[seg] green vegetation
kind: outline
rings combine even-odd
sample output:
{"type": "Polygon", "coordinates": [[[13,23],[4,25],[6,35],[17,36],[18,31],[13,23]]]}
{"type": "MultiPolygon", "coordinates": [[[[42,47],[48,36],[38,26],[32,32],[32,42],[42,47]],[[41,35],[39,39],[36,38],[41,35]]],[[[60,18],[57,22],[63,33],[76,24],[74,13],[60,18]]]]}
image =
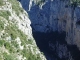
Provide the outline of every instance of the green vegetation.
{"type": "MultiPolygon", "coordinates": [[[[27,35],[25,35],[22,31],[18,29],[18,26],[17,28],[14,18],[13,20],[9,20],[9,16],[11,16],[11,13],[8,11],[4,10],[0,10],[0,34],[3,29],[4,31],[4,33],[2,33],[0,43],[0,48],[3,48],[4,49],[4,53],[1,49],[0,52],[0,56],[1,54],[0,59],[0,60],[4,60],[2,59],[7,60],[18,60],[16,58],[18,53],[19,54],[24,56],[22,57],[26,57],[27,60],[41,60],[40,56],[38,55],[33,54],[35,55],[33,55],[30,49],[31,46],[32,46],[35,52],[35,48],[38,48],[33,46],[35,45],[31,44],[33,43],[32,39],[28,39],[27,35]],[[25,49],[21,50],[17,41],[15,40],[18,36],[19,37],[21,41],[21,45],[25,47],[23,48],[25,49]],[[7,23],[8,23],[7,26],[6,25],[4,29],[4,24],[6,24],[6,20],[8,20],[7,23]],[[27,47],[26,47],[27,43],[29,45],[32,45],[27,47]],[[27,49],[28,47],[29,49],[30,50],[27,49]],[[10,37],[12,38],[7,38],[10,37]]],[[[8,3],[9,1],[12,5],[12,9],[17,13],[15,14],[19,15],[19,13],[23,13],[23,9],[19,6],[19,2],[16,0],[8,0],[8,3]]],[[[42,4],[45,0],[41,0],[38,4],[42,4]]],[[[4,0],[0,0],[0,7],[2,5],[2,1],[4,0]]],[[[26,12],[25,15],[27,15],[26,12]]]]}
{"type": "Polygon", "coordinates": [[[4,5],[3,4],[3,0],[0,0],[0,6],[4,5]]]}
{"type": "Polygon", "coordinates": [[[37,56],[36,56],[32,54],[30,50],[28,51],[24,48],[21,53],[23,56],[27,58],[27,60],[41,60],[41,59],[38,54],[37,56]]]}
{"type": "Polygon", "coordinates": [[[32,40],[28,40],[27,42],[27,35],[25,35],[22,31],[17,28],[19,27],[17,27],[13,24],[10,25],[12,26],[8,25],[5,30],[6,32],[6,34],[7,32],[10,37],[11,35],[11,39],[14,40],[18,37],[20,37],[21,43],[22,41],[21,45],[25,45],[26,43],[31,44],[32,44],[32,40]]]}
{"type": "Polygon", "coordinates": [[[76,8],[79,4],[80,6],[80,0],[69,0],[71,1],[71,5],[75,10],[75,6],[76,8]]]}
{"type": "Polygon", "coordinates": [[[27,39],[29,40],[25,43],[29,44],[32,44],[32,40],[30,39],[27,39]]]}
{"type": "Polygon", "coordinates": [[[4,29],[4,22],[1,21],[1,18],[0,20],[0,31],[4,29]]]}
{"type": "Polygon", "coordinates": [[[15,52],[13,47],[12,46],[9,42],[5,42],[4,45],[7,50],[9,50],[10,53],[14,53],[15,52]]]}
{"type": "MultiPolygon", "coordinates": [[[[0,47],[4,46],[10,53],[14,53],[15,51],[13,47],[12,47],[12,43],[11,45],[10,42],[5,40],[0,40],[0,47]]],[[[15,44],[13,45],[14,47],[15,44]]]]}
{"type": "Polygon", "coordinates": [[[8,33],[10,37],[11,35],[12,40],[14,40],[17,36],[16,29],[14,25],[12,26],[7,26],[5,30],[7,34],[8,33]]]}
{"type": "Polygon", "coordinates": [[[4,60],[18,60],[15,58],[14,57],[12,54],[8,55],[8,54],[4,52],[3,54],[4,60]]]}
{"type": "Polygon", "coordinates": [[[1,16],[8,20],[10,15],[11,15],[9,11],[6,11],[0,10],[0,16],[1,16]]]}
{"type": "Polygon", "coordinates": [[[24,11],[23,10],[19,5],[19,2],[16,0],[8,0],[12,5],[12,9],[15,11],[18,16],[19,16],[19,13],[24,11]]]}
{"type": "Polygon", "coordinates": [[[6,29],[6,33],[10,34],[8,35],[11,36],[12,40],[17,39],[15,38],[20,37],[22,44],[23,46],[27,41],[27,37],[24,33],[23,35],[23,32],[18,29],[19,28],[14,25],[10,25],[12,26],[7,26],[6,29]]]}
{"type": "Polygon", "coordinates": [[[80,0],[70,0],[71,2],[75,2],[80,3],[80,0]]]}
{"type": "Polygon", "coordinates": [[[0,47],[2,47],[4,45],[5,41],[6,40],[0,40],[0,47]]]}
{"type": "Polygon", "coordinates": [[[12,40],[11,43],[14,47],[19,48],[19,46],[15,40],[12,40]]]}

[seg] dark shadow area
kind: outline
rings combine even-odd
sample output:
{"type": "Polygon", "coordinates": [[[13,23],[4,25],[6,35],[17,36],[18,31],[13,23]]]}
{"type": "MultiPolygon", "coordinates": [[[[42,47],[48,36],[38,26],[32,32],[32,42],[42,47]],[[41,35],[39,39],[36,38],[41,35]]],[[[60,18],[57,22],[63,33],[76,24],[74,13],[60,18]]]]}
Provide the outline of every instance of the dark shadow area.
{"type": "Polygon", "coordinates": [[[49,42],[54,43],[52,44],[56,44],[56,40],[57,41],[61,44],[67,43],[63,40],[65,40],[65,32],[59,33],[57,31],[55,32],[45,33],[37,32],[33,32],[33,37],[34,37],[37,44],[37,45],[42,52],[43,52],[47,59],[48,60],[57,60],[55,59],[59,60],[63,60],[59,58],[54,51],[51,50],[49,46],[49,42]]]}
{"type": "Polygon", "coordinates": [[[77,21],[76,24],[80,25],[80,21],[77,21]]]}
{"type": "Polygon", "coordinates": [[[68,48],[74,60],[80,60],[80,52],[76,45],[67,45],[68,48]]]}
{"type": "Polygon", "coordinates": [[[22,0],[16,0],[20,2],[22,0]]]}
{"type": "Polygon", "coordinates": [[[52,51],[50,45],[49,47],[49,42],[50,42],[55,45],[56,45],[56,41],[57,42],[62,45],[63,45],[63,44],[67,46],[68,52],[70,52],[73,59],[76,60],[80,60],[80,52],[76,45],[68,45],[66,41],[65,42],[66,33],[64,32],[60,33],[56,31],[57,32],[45,33],[37,32],[33,32],[33,37],[34,37],[38,47],[39,47],[40,51],[43,52],[47,59],[48,60],[57,60],[55,59],[60,60],[69,60],[69,57],[65,58],[66,57],[60,58],[58,56],[56,50],[54,51],[52,51]]]}

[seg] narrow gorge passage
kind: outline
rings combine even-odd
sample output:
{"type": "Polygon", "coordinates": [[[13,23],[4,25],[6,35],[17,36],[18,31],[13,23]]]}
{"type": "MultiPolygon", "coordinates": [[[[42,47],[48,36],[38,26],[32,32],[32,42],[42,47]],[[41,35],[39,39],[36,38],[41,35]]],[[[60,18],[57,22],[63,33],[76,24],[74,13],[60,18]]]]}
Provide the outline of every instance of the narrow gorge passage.
{"type": "Polygon", "coordinates": [[[68,45],[67,42],[65,40],[66,35],[65,32],[59,33],[58,32],[51,32],[51,33],[33,32],[33,36],[35,38],[35,41],[36,41],[37,45],[42,53],[43,52],[47,59],[47,60],[70,60],[72,58],[69,56],[69,54],[68,54],[70,52],[71,56],[72,56],[73,60],[79,60],[80,59],[80,52],[77,47],[76,45],[68,45]],[[58,48],[60,43],[60,45],[65,45],[66,46],[66,48],[63,47],[58,48]],[[59,54],[61,55],[63,55],[62,58],[59,56],[59,54]],[[59,53],[60,50],[62,53],[59,53]],[[60,48],[62,48],[61,50],[60,48]],[[57,45],[58,42],[58,45],[57,45]],[[65,56],[64,53],[65,53],[65,56]],[[53,45],[55,45],[53,46],[53,45]],[[52,45],[51,45],[52,44],[52,45]],[[54,47],[54,48],[53,48],[54,47]],[[66,50],[67,50],[67,51],[66,50]]]}
{"type": "Polygon", "coordinates": [[[56,46],[56,42],[58,42],[62,44],[66,43],[65,40],[65,32],[61,33],[61,34],[57,32],[46,33],[38,32],[33,32],[33,37],[34,37],[37,44],[37,45],[41,51],[42,52],[43,52],[47,59],[48,60],[57,60],[55,59],[61,60],[57,55],[56,51],[54,50],[53,52],[52,48],[53,50],[52,46],[49,46],[49,44],[55,44],[56,46]]]}

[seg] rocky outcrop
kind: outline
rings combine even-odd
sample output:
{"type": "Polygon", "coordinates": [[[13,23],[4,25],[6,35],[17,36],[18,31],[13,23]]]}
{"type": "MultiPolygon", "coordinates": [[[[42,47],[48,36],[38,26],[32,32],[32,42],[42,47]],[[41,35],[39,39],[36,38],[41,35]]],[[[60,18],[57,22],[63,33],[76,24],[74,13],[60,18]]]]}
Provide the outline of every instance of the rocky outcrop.
{"type": "Polygon", "coordinates": [[[2,5],[0,5],[0,60],[39,60],[37,59],[42,60],[46,60],[45,56],[41,53],[37,46],[35,41],[32,35],[32,30],[31,25],[30,27],[31,22],[26,11],[23,9],[20,3],[21,2],[19,2],[16,0],[12,1],[14,0],[1,0],[0,2],[4,4],[2,5]]]}

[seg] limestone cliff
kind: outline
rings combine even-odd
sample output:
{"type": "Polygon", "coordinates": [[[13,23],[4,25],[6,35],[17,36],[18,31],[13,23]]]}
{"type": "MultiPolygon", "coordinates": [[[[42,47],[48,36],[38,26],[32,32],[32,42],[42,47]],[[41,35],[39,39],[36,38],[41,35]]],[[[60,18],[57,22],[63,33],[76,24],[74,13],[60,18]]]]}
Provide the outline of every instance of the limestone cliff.
{"type": "Polygon", "coordinates": [[[32,35],[32,30],[31,25],[30,27],[31,22],[26,11],[24,10],[19,2],[20,1],[14,0],[0,0],[0,60],[46,60],[46,59],[42,53],[41,53],[36,45],[35,41],[32,35]]]}

